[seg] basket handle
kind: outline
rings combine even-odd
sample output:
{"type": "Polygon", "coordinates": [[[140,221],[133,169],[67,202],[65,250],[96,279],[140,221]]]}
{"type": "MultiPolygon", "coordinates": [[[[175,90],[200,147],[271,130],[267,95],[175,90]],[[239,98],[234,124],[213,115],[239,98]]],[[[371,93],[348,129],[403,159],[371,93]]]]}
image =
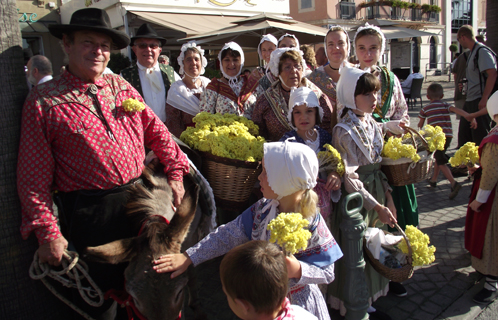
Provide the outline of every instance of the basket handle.
{"type": "MultiPolygon", "coordinates": [[[[397,223],[393,223],[396,228],[401,234],[405,240],[406,241],[408,250],[407,261],[410,264],[412,264],[412,255],[413,253],[410,242],[408,238],[405,233],[397,223]]],[[[375,224],[380,220],[377,218],[373,221],[372,225],[375,226],[375,224]]]]}
{"type": "Polygon", "coordinates": [[[429,149],[429,147],[427,142],[425,138],[416,130],[410,127],[404,127],[405,130],[411,133],[412,141],[415,148],[417,149],[417,147],[413,133],[414,134],[415,134],[420,138],[422,142],[425,146],[428,151],[429,149]]]}

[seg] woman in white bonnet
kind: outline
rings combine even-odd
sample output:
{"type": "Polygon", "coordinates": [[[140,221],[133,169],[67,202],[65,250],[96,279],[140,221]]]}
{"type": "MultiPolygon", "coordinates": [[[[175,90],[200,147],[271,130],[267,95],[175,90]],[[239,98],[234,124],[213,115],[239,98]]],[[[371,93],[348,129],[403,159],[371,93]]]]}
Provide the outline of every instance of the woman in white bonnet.
{"type": "Polygon", "coordinates": [[[328,99],[321,90],[303,76],[306,65],[301,50],[294,48],[279,48],[272,52],[269,67],[270,71],[277,80],[262,94],[259,97],[254,108],[252,120],[259,126],[259,134],[264,137],[267,141],[278,141],[287,131],[291,131],[292,128],[287,118],[288,110],[288,105],[291,89],[305,86],[314,91],[318,98],[320,105],[323,110],[323,118],[320,127],[329,132],[331,131],[330,123],[332,111],[332,108],[328,99]]]}
{"type": "Polygon", "coordinates": [[[310,223],[308,228],[312,235],[308,243],[307,249],[298,251],[294,256],[286,257],[289,279],[289,298],[292,303],[302,307],[322,320],[330,319],[328,311],[324,298],[317,285],[328,283],[334,280],[334,262],[342,256],[342,252],[327,227],[316,206],[317,196],[313,190],[318,172],[318,161],[314,152],[306,145],[289,141],[264,143],[263,170],[259,177],[262,192],[264,197],[232,221],[221,226],[183,254],[167,255],[158,259],[154,268],[157,272],[173,272],[171,277],[175,277],[182,273],[192,264],[196,266],[203,262],[225,254],[232,248],[252,240],[264,240],[269,241],[271,234],[267,227],[268,223],[282,212],[300,212],[310,223]]]}
{"type": "Polygon", "coordinates": [[[286,33],[279,38],[278,41],[277,47],[280,48],[294,48],[299,49],[300,47],[299,41],[298,40],[296,36],[292,34],[286,33]]]}
{"type": "Polygon", "coordinates": [[[271,73],[268,68],[270,60],[271,54],[277,47],[278,43],[277,39],[271,34],[263,35],[258,46],[258,50],[259,58],[264,61],[264,68],[260,71],[262,71],[262,78],[258,81],[262,91],[266,91],[270,86],[276,79],[271,73]]]}
{"type": "Polygon", "coordinates": [[[192,118],[200,112],[200,107],[199,107],[201,95],[211,80],[203,76],[207,62],[204,56],[204,51],[201,47],[196,45],[195,40],[182,45],[180,55],[177,60],[180,67],[180,72],[183,80],[174,82],[168,91],[166,110],[166,125],[171,133],[180,138],[181,133],[189,126],[193,125],[192,118]]]}
{"type": "Polygon", "coordinates": [[[206,88],[201,100],[200,107],[200,112],[219,113],[223,114],[227,113],[234,114],[251,119],[255,102],[261,90],[258,84],[259,78],[252,73],[249,77],[241,74],[244,64],[244,54],[242,49],[236,42],[230,42],[225,44],[217,56],[220,63],[220,69],[223,77],[219,78],[213,78],[206,88]]]}
{"type": "Polygon", "coordinates": [[[336,91],[336,87],[340,77],[339,70],[342,65],[346,64],[350,53],[350,43],[348,33],[340,26],[333,26],[329,28],[324,40],[324,47],[326,56],[328,60],[329,64],[319,67],[312,72],[307,78],[325,93],[330,100],[333,110],[331,122],[331,127],[333,128],[337,122],[336,91]]]}

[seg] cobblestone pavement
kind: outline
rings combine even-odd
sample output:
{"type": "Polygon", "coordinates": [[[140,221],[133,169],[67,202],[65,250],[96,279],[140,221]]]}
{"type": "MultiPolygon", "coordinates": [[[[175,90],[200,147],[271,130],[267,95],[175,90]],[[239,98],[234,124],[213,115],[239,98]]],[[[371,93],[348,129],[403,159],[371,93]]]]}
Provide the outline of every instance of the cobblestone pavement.
{"type": "MultiPolygon", "coordinates": [[[[424,181],[415,185],[420,217],[420,229],[430,237],[431,243],[437,247],[435,262],[429,266],[417,267],[412,278],[403,283],[409,294],[405,297],[398,297],[392,294],[380,298],[374,303],[375,307],[388,314],[395,320],[400,319],[415,320],[450,319],[498,319],[498,302],[493,303],[489,307],[476,305],[472,300],[473,295],[482,289],[481,277],[470,265],[470,255],[464,247],[464,229],[467,206],[472,184],[466,177],[456,177],[455,180],[462,184],[462,188],[455,199],[449,201],[450,185],[441,173],[436,188],[429,188],[424,181]]],[[[448,82],[448,76],[432,77],[423,85],[422,92],[424,107],[428,102],[425,93],[426,88],[432,83],[436,81],[443,85],[445,92],[445,101],[452,103],[454,94],[453,82],[448,82]]],[[[453,113],[452,120],[454,137],[448,151],[448,155],[453,155],[456,150],[457,143],[458,121],[453,113]]],[[[409,110],[412,129],[417,127],[420,108],[420,101],[414,108],[409,110]]],[[[332,319],[343,319],[335,311],[331,311],[332,319]]]]}
{"type": "MultiPolygon", "coordinates": [[[[435,262],[429,266],[417,267],[412,278],[403,283],[409,294],[405,297],[400,297],[390,294],[377,300],[373,306],[388,314],[395,320],[401,319],[415,320],[450,319],[454,320],[473,319],[485,320],[498,319],[498,302],[485,306],[479,306],[472,302],[472,296],[482,288],[481,278],[470,265],[470,254],[464,249],[464,229],[467,206],[472,182],[465,177],[455,178],[463,187],[455,199],[449,201],[450,185],[441,173],[436,188],[428,188],[426,182],[415,184],[420,216],[420,229],[429,235],[431,242],[437,249],[435,262]]],[[[208,319],[238,319],[229,309],[219,283],[218,270],[220,259],[215,259],[196,268],[201,275],[198,284],[203,308],[208,314],[208,319]]],[[[445,89],[445,101],[452,102],[453,94],[453,83],[448,81],[448,76],[432,77],[423,86],[423,105],[428,103],[424,93],[428,85],[435,81],[439,81],[445,89]]],[[[452,120],[455,137],[448,151],[451,156],[456,150],[458,122],[453,114],[452,120]]],[[[419,102],[415,108],[409,110],[411,125],[414,129],[418,125],[419,102]]],[[[344,319],[335,311],[330,311],[333,320],[344,319]]],[[[188,313],[185,313],[187,319],[191,319],[188,313]]]]}

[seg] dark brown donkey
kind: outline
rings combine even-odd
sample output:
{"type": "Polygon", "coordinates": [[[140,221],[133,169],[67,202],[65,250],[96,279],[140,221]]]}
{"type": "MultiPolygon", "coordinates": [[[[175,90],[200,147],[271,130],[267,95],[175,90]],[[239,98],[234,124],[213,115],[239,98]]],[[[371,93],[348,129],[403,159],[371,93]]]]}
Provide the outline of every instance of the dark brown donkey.
{"type": "Polygon", "coordinates": [[[153,260],[162,255],[181,252],[181,245],[185,238],[195,214],[199,195],[199,187],[192,178],[193,171],[184,177],[185,197],[175,213],[172,201],[172,192],[160,167],[155,170],[145,167],[142,177],[145,187],[138,183],[130,193],[130,198],[127,205],[127,213],[136,229],[137,237],[119,240],[101,246],[88,248],[86,257],[95,261],[114,264],[124,262],[130,262],[125,271],[126,290],[132,298],[136,307],[143,317],[149,320],[177,320],[183,305],[185,287],[188,281],[187,272],[173,279],[170,278],[170,273],[160,274],[153,270],[153,260]]]}

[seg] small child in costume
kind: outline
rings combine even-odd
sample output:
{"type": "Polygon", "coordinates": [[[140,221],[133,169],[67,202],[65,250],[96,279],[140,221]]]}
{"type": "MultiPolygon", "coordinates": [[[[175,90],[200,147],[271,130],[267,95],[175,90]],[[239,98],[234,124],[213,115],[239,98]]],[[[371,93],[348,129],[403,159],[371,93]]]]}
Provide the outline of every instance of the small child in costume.
{"type": "MultiPolygon", "coordinates": [[[[469,117],[468,113],[442,101],[444,94],[443,87],[437,83],[432,83],[427,89],[427,97],[431,103],[421,109],[419,116],[420,119],[417,127],[422,128],[426,119],[428,124],[432,126],[440,126],[445,134],[446,140],[444,150],[436,150],[434,154],[436,161],[434,165],[434,170],[432,178],[428,181],[431,187],[436,187],[440,170],[451,184],[451,191],[448,199],[454,199],[461,188],[461,185],[456,181],[454,179],[450,169],[447,165],[449,158],[446,154],[447,149],[451,143],[453,135],[450,112],[456,113],[464,117],[469,117]]],[[[469,122],[473,120],[470,118],[469,122]]]]}
{"type": "Polygon", "coordinates": [[[230,308],[240,318],[244,320],[283,320],[300,319],[316,320],[316,317],[304,309],[296,305],[292,305],[286,296],[288,291],[288,277],[285,256],[277,245],[261,240],[254,240],[238,246],[229,251],[222,260],[220,267],[220,276],[223,290],[227,297],[230,308]]]}
{"type": "MultiPolygon", "coordinates": [[[[332,145],[337,149],[345,163],[345,172],[343,176],[344,196],[350,193],[359,192],[363,198],[363,207],[360,211],[367,226],[371,227],[377,217],[382,223],[392,225],[396,222],[396,211],[391,193],[391,188],[384,173],[380,169],[381,156],[384,140],[381,128],[389,128],[389,126],[382,126],[373,119],[372,114],[377,104],[377,92],[380,88],[380,83],[376,76],[368,72],[359,69],[346,66],[341,69],[341,76],[338,83],[337,92],[338,102],[345,107],[341,113],[338,124],[334,127],[332,145]]],[[[369,292],[370,304],[381,296],[387,294],[389,281],[374,270],[367,261],[365,268],[365,274],[369,292]]],[[[343,257],[336,265],[337,271],[342,276],[337,278],[336,283],[329,284],[329,301],[332,308],[341,310],[341,314],[345,313],[343,290],[344,282],[340,283],[347,271],[343,257]]],[[[342,230],[338,227],[342,224],[342,214],[334,214],[335,219],[331,224],[331,230],[335,238],[340,242],[342,230]]],[[[371,306],[369,312],[377,312],[371,306]]]]}
{"type": "MultiPolygon", "coordinates": [[[[291,90],[289,101],[288,121],[294,129],[284,134],[280,141],[284,141],[290,138],[295,138],[297,142],[305,144],[317,153],[325,150],[324,145],[331,143],[332,136],[325,130],[318,126],[323,118],[323,110],[319,103],[317,96],[311,89],[303,86],[291,90]]],[[[322,217],[327,218],[331,211],[330,192],[339,190],[341,185],[341,176],[336,172],[332,172],[325,176],[320,176],[317,182],[317,186],[313,189],[319,195],[319,205],[322,217]]],[[[340,192],[337,192],[333,198],[337,202],[340,196],[340,192]]]]}
{"type": "MultiPolygon", "coordinates": [[[[474,182],[467,212],[465,227],[465,247],[471,254],[471,263],[473,268],[480,273],[486,276],[485,284],[483,289],[473,297],[473,301],[479,303],[486,304],[494,300],[498,297],[498,200],[497,190],[498,174],[498,125],[491,129],[487,136],[483,139],[479,147],[480,167],[474,174],[474,182]]],[[[498,124],[498,92],[495,92],[487,102],[487,108],[489,115],[494,122],[498,124]]]]}
{"type": "Polygon", "coordinates": [[[289,298],[292,303],[302,307],[320,319],[331,319],[323,296],[317,285],[334,281],[334,262],[342,257],[342,253],[316,206],[317,196],[313,190],[318,174],[318,161],[314,152],[308,146],[298,143],[286,141],[264,144],[264,156],[262,162],[262,172],[258,178],[264,198],[258,201],[234,220],[221,226],[183,254],[166,255],[155,261],[155,268],[157,272],[172,272],[171,276],[175,277],[185,271],[191,263],[195,266],[203,262],[227,253],[231,248],[252,240],[269,240],[271,235],[267,227],[270,221],[277,217],[280,212],[298,212],[309,221],[308,229],[312,234],[309,240],[307,249],[298,251],[295,255],[287,258],[289,285],[289,298]]]}

